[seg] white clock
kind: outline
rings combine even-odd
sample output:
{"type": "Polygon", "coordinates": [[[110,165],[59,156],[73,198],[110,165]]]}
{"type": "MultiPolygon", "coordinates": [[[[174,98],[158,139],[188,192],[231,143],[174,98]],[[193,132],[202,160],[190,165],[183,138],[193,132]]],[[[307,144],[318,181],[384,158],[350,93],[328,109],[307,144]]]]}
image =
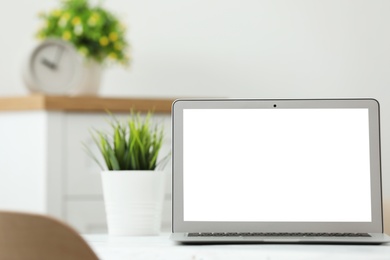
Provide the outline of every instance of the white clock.
{"type": "Polygon", "coordinates": [[[57,39],[49,39],[44,41],[34,48],[29,57],[23,72],[23,77],[27,87],[33,92],[39,92],[51,95],[86,94],[96,94],[98,88],[100,83],[100,66],[89,62],[80,54],[76,50],[70,43],[57,39]]]}

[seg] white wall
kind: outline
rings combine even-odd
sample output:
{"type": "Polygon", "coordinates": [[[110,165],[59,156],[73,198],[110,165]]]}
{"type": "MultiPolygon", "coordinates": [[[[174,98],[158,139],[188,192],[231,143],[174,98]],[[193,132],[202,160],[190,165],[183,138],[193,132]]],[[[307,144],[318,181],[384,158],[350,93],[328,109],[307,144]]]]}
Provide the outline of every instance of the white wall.
{"type": "MultiPolygon", "coordinates": [[[[361,97],[365,96],[377,98],[382,104],[383,166],[386,196],[390,196],[390,164],[387,160],[390,156],[390,92],[387,88],[390,82],[390,1],[384,0],[198,0],[168,0],[164,1],[150,0],[105,0],[105,6],[121,15],[129,26],[129,38],[132,43],[134,60],[132,68],[128,71],[115,67],[106,70],[101,94],[107,96],[207,97],[211,96],[226,97],[361,97]]],[[[0,0],[0,73],[2,81],[0,85],[0,95],[19,95],[27,93],[20,78],[21,61],[34,44],[33,35],[39,25],[35,14],[56,5],[57,1],[42,0],[26,1],[16,0],[10,1],[0,0]]]]}

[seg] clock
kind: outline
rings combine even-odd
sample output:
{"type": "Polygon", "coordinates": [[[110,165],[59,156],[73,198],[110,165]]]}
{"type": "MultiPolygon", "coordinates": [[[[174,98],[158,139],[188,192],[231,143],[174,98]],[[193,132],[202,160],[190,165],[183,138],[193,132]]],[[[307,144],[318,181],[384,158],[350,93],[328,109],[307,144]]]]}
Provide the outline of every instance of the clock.
{"type": "Polygon", "coordinates": [[[87,94],[96,94],[100,81],[100,66],[95,62],[88,61],[69,43],[59,39],[47,39],[34,48],[27,60],[23,73],[24,82],[30,91],[44,93],[50,95],[87,94]]]}

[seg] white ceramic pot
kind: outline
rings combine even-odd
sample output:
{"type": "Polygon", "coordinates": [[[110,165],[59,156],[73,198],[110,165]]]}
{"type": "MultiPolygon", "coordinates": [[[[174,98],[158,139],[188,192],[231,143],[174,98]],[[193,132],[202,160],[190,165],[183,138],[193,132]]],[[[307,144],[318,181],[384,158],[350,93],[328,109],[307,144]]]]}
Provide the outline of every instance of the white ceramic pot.
{"type": "Polygon", "coordinates": [[[86,59],[88,60],[84,60],[82,69],[80,86],[77,86],[79,87],[73,89],[70,93],[72,95],[83,95],[96,96],[98,93],[100,89],[103,71],[102,65],[95,61],[90,59],[86,59]]]}
{"type": "Polygon", "coordinates": [[[161,226],[162,210],[164,196],[165,192],[164,187],[165,171],[102,171],[102,179],[103,191],[107,220],[109,235],[128,235],[132,236],[139,235],[155,235],[159,234],[161,226]]]}

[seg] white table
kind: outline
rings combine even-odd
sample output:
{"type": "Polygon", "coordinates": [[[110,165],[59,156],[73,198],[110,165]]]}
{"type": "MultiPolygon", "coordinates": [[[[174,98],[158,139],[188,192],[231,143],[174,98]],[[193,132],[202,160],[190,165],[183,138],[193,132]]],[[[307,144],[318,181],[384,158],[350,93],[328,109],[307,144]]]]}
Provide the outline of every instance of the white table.
{"type": "Polygon", "coordinates": [[[306,260],[319,259],[324,260],[333,259],[338,259],[342,260],[349,259],[366,260],[373,259],[377,260],[382,259],[390,260],[390,244],[376,245],[308,245],[286,244],[267,244],[245,245],[215,245],[197,246],[179,245],[174,243],[169,240],[169,234],[163,234],[159,236],[141,237],[111,237],[107,235],[85,235],[83,236],[101,259],[108,259],[112,260],[121,259],[130,259],[183,260],[194,260],[237,259],[241,260],[254,259],[259,260],[302,259],[306,260]]]}

